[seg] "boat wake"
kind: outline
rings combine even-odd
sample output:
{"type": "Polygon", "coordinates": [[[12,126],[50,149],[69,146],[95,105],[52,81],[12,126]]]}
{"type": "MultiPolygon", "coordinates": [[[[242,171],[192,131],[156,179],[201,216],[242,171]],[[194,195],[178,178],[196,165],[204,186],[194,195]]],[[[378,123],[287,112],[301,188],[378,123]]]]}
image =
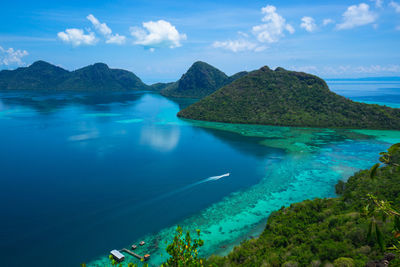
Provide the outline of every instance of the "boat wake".
{"type": "Polygon", "coordinates": [[[207,182],[216,181],[222,179],[222,178],[230,176],[230,173],[226,173],[218,176],[212,176],[207,178],[193,183],[178,189],[160,196],[153,200],[157,200],[163,199],[182,192],[192,188],[196,186],[207,182]]]}
{"type": "Polygon", "coordinates": [[[218,176],[213,176],[199,181],[186,186],[175,191],[172,193],[176,193],[184,191],[193,187],[207,182],[214,181],[221,179],[221,178],[226,177],[230,175],[230,173],[228,173],[218,176]]]}
{"type": "Polygon", "coordinates": [[[218,180],[224,177],[226,177],[230,176],[230,173],[228,173],[218,176],[213,176],[203,180],[203,182],[212,181],[218,180]]]}

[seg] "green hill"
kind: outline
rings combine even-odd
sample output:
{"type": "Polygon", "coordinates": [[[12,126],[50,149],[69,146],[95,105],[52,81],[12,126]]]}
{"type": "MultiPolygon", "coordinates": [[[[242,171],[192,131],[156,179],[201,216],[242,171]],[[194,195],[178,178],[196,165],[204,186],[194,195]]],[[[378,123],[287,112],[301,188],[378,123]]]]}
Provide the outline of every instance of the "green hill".
{"type": "Polygon", "coordinates": [[[164,83],[158,82],[160,83],[156,83],[151,85],[150,84],[151,90],[160,92],[162,90],[173,84],[174,84],[174,82],[164,83]]]}
{"type": "Polygon", "coordinates": [[[228,84],[248,74],[248,72],[246,71],[243,71],[239,72],[229,77],[227,83],[228,84]]]}
{"type": "Polygon", "coordinates": [[[134,74],[126,70],[114,69],[110,69],[106,64],[98,63],[71,72],[43,61],[38,61],[27,67],[19,68],[15,70],[4,70],[0,72],[0,90],[55,90],[82,91],[120,91],[143,90],[150,90],[151,88],[145,84],[134,74]]]}
{"type": "Polygon", "coordinates": [[[170,97],[197,98],[202,98],[214,92],[223,86],[231,82],[235,79],[240,77],[247,72],[242,72],[234,75],[230,77],[221,71],[214,67],[204,62],[199,61],[194,63],[184,75],[176,82],[168,86],[161,91],[162,95],[170,97]]]}
{"type": "Polygon", "coordinates": [[[263,67],[236,80],[196,103],[178,112],[179,117],[190,119],[232,123],[257,124],[308,127],[329,127],[383,129],[400,129],[400,110],[381,106],[355,102],[331,92],[325,82],[316,76],[300,72],[288,71],[282,68],[278,68],[274,71],[267,67],[263,67]]]}
{"type": "Polygon", "coordinates": [[[19,68],[15,70],[6,70],[0,71],[0,89],[6,89],[10,90],[17,89],[40,90],[45,90],[52,89],[62,82],[68,77],[69,73],[68,71],[43,61],[37,61],[28,67],[24,68],[19,68]]]}
{"type": "MultiPolygon", "coordinates": [[[[225,257],[213,256],[209,259],[207,266],[346,266],[350,267],[379,266],[388,266],[386,265],[366,265],[366,263],[376,260],[381,260],[391,252],[396,253],[391,247],[400,241],[394,233],[394,221],[399,226],[400,220],[393,218],[388,214],[378,207],[367,195],[372,194],[380,201],[392,204],[391,210],[400,210],[400,171],[399,167],[400,161],[399,143],[391,147],[388,154],[391,160],[386,166],[378,169],[374,178],[371,178],[371,170],[364,170],[356,173],[345,182],[339,182],[336,187],[336,192],[341,195],[336,198],[308,200],[285,207],[271,214],[263,232],[258,238],[245,241],[225,257]],[[378,228],[373,227],[370,233],[371,222],[376,223],[378,228]]],[[[389,266],[400,266],[399,254],[396,259],[391,261],[389,266]]],[[[386,163],[383,155],[380,160],[386,163]]],[[[400,252],[400,247],[396,252],[400,252]]]]}

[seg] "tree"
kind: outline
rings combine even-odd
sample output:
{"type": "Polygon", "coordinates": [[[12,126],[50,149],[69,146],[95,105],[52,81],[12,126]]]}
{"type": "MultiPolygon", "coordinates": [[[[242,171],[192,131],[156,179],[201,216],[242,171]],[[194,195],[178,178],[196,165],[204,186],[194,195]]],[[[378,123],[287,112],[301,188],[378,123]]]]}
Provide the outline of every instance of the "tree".
{"type": "Polygon", "coordinates": [[[392,166],[398,167],[400,166],[397,161],[399,160],[400,155],[400,143],[396,143],[389,148],[387,152],[381,152],[380,155],[379,161],[383,163],[376,163],[370,170],[370,178],[373,179],[375,178],[379,167],[383,164],[387,165],[388,166],[392,166]]]}
{"type": "Polygon", "coordinates": [[[390,203],[387,202],[382,200],[378,200],[375,196],[371,195],[368,195],[375,208],[374,209],[375,212],[380,213],[383,219],[389,218],[393,220],[393,229],[392,231],[395,238],[397,239],[396,244],[393,244],[393,245],[390,249],[394,250],[397,254],[400,254],[400,212],[397,211],[391,207],[390,203]]]}
{"type": "Polygon", "coordinates": [[[203,260],[199,258],[198,254],[198,250],[204,243],[204,241],[200,239],[200,230],[196,230],[198,238],[196,239],[192,239],[188,230],[184,236],[183,229],[178,225],[173,241],[168,245],[166,250],[170,257],[165,264],[161,266],[169,266],[178,267],[182,266],[189,267],[199,267],[204,266],[203,260]]]}
{"type": "MultiPolygon", "coordinates": [[[[371,217],[367,237],[371,242],[374,236],[379,245],[382,251],[385,249],[384,238],[381,231],[379,227],[379,223],[378,219],[379,217],[381,222],[385,222],[389,218],[394,221],[394,225],[393,232],[396,239],[400,238],[400,213],[393,209],[388,201],[380,200],[373,194],[368,194],[367,196],[370,202],[365,208],[365,212],[371,217]]],[[[392,145],[387,152],[381,152],[380,155],[379,161],[391,168],[394,167],[398,169],[399,165],[400,143],[392,145]]],[[[374,180],[377,175],[378,169],[381,164],[377,162],[370,170],[370,178],[374,180]]],[[[400,253],[400,241],[397,239],[397,244],[394,244],[392,248],[398,253],[400,253]]]]}
{"type": "Polygon", "coordinates": [[[400,166],[399,164],[395,162],[397,158],[396,155],[396,153],[400,151],[400,143],[399,143],[392,145],[388,150],[388,152],[382,152],[380,153],[381,157],[379,159],[382,163],[391,166],[400,166]]]}

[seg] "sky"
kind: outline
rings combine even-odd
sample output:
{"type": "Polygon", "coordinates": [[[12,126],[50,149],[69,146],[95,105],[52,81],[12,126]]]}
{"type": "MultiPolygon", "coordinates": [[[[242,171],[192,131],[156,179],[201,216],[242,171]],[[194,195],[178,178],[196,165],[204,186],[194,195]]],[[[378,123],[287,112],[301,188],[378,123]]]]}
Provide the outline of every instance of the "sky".
{"type": "Polygon", "coordinates": [[[381,0],[343,1],[339,0],[317,1],[240,1],[234,0],[210,1],[172,0],[166,1],[150,0],[116,0],[56,1],[52,0],[28,1],[2,1],[0,12],[0,69],[11,69],[27,66],[38,60],[44,60],[69,70],[73,70],[101,61],[113,68],[120,68],[132,71],[147,83],[175,81],[197,60],[205,61],[230,75],[243,70],[254,70],[266,65],[272,68],[279,67],[316,74],[324,78],[344,78],[390,76],[400,76],[400,0],[381,0]]]}

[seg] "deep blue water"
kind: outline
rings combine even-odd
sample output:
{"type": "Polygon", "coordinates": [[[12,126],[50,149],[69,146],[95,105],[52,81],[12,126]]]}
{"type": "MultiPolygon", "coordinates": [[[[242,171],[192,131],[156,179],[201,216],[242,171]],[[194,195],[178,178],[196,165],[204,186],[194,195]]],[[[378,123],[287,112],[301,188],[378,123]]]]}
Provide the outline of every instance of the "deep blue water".
{"type": "Polygon", "coordinates": [[[0,251],[8,266],[20,266],[24,264],[50,266],[50,262],[62,260],[57,266],[70,266],[92,258],[120,244],[125,244],[145,234],[157,231],[190,215],[195,211],[203,209],[228,194],[257,183],[263,175],[258,165],[263,156],[284,154],[278,149],[257,146],[255,140],[242,141],[235,134],[207,131],[197,127],[187,127],[164,123],[170,119],[175,120],[174,115],[179,109],[177,104],[160,96],[142,93],[126,96],[127,100],[108,103],[95,96],[83,96],[84,101],[68,95],[58,95],[56,99],[49,96],[34,96],[2,93],[0,100],[0,168],[0,251]],[[222,174],[232,172],[229,180],[201,185],[191,190],[170,194],[179,189],[208,177],[222,174]]]}
{"type": "MultiPolygon", "coordinates": [[[[156,94],[143,92],[126,95],[93,95],[65,93],[52,94],[21,92],[0,92],[0,253],[2,266],[77,266],[82,262],[92,262],[93,267],[100,263],[111,249],[125,247],[143,238],[149,242],[155,265],[163,259],[159,255],[162,248],[161,241],[168,240],[174,225],[181,224],[190,228],[196,226],[205,231],[207,244],[204,255],[216,252],[225,253],[232,246],[244,238],[259,233],[269,213],[275,209],[306,198],[334,196],[333,185],[340,179],[345,179],[355,171],[373,164],[381,151],[400,138],[400,133],[379,131],[371,133],[282,127],[244,126],[181,121],[174,115],[191,101],[170,100],[156,94]],[[219,180],[204,180],[225,173],[232,174],[219,180]]],[[[398,94],[395,85],[376,85],[358,83],[354,85],[330,85],[336,91],[360,101],[400,104],[400,99],[392,96],[398,94]]]]}

